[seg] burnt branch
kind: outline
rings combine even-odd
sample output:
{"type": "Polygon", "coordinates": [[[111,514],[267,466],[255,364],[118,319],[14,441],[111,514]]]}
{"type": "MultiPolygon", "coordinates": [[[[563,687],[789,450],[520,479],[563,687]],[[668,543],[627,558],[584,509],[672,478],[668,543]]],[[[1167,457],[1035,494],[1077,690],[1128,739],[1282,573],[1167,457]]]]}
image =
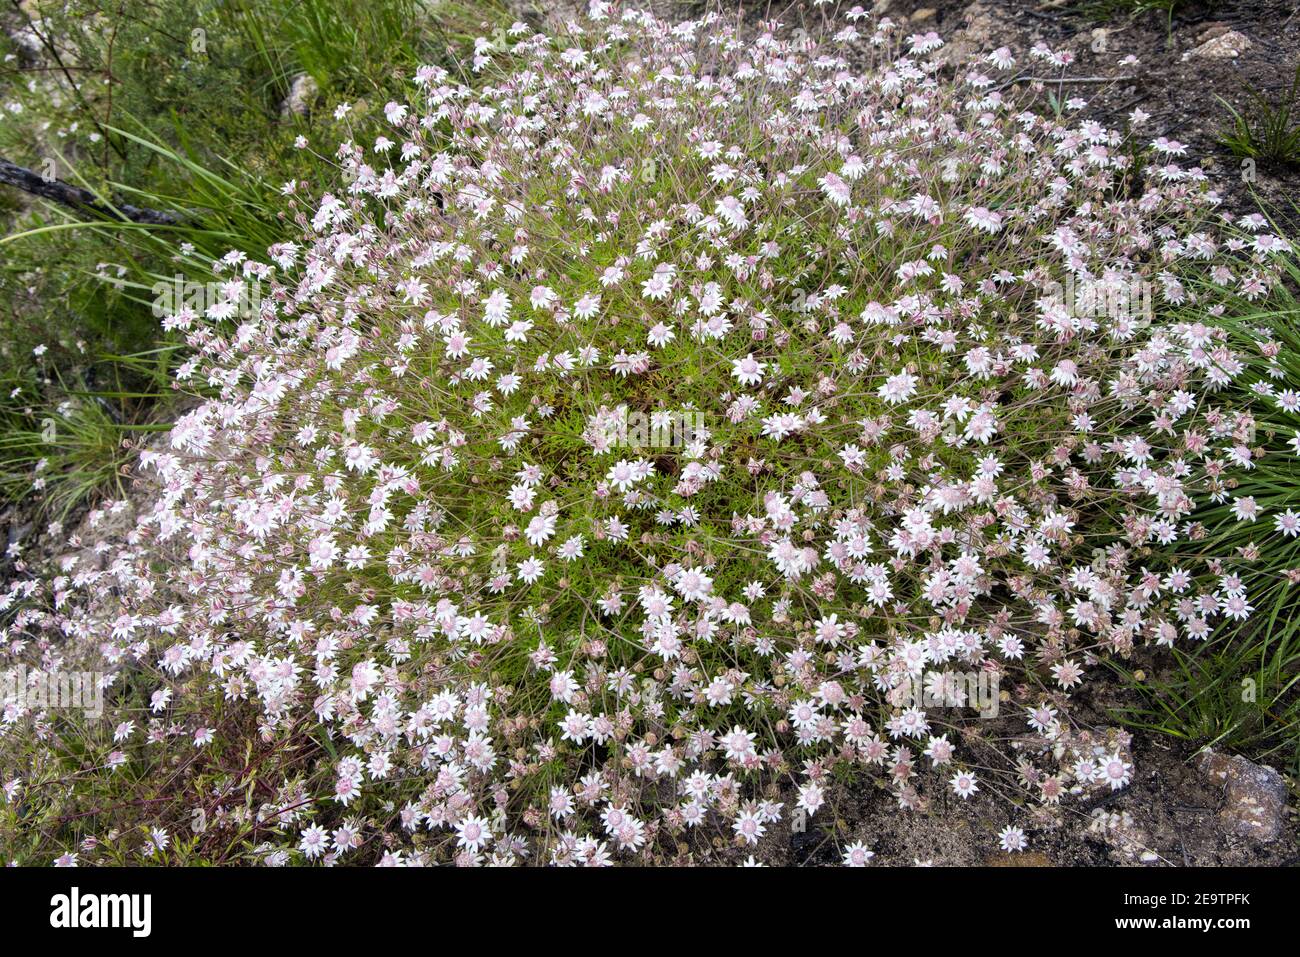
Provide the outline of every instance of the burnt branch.
{"type": "Polygon", "coordinates": [[[175,225],[182,221],[178,213],[138,207],[128,204],[117,204],[114,208],[103,204],[92,192],[53,178],[47,178],[29,169],[17,165],[0,156],[0,184],[10,185],[36,196],[78,210],[91,212],[108,218],[152,225],[175,225]]]}

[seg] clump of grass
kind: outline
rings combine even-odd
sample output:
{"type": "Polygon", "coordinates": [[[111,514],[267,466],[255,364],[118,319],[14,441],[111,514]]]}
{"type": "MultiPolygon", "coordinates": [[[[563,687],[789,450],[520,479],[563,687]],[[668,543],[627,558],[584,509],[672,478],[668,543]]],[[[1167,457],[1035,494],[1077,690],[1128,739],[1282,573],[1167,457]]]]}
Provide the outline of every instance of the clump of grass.
{"type": "Polygon", "coordinates": [[[87,395],[67,397],[56,406],[42,410],[37,429],[20,420],[0,433],[0,488],[8,498],[21,498],[35,491],[43,515],[61,522],[71,511],[100,495],[123,495],[132,453],[126,439],[134,432],[165,427],[121,421],[119,411],[104,397],[87,395]]]}
{"type": "Polygon", "coordinates": [[[1237,110],[1220,97],[1220,101],[1231,115],[1231,126],[1220,133],[1219,142],[1238,157],[1258,160],[1273,164],[1300,165],[1300,124],[1297,120],[1296,111],[1300,101],[1300,63],[1291,84],[1280,96],[1271,99],[1253,86],[1247,86],[1249,105],[1242,111],[1237,110]]]}
{"type": "Polygon", "coordinates": [[[373,3],[342,3],[337,0],[303,0],[282,4],[243,0],[224,5],[221,18],[236,30],[257,64],[259,73],[277,98],[286,97],[296,74],[308,74],[321,89],[364,95],[392,88],[394,75],[408,70],[413,63],[442,61],[452,36],[469,41],[487,22],[503,21],[503,8],[493,2],[466,4],[454,2],[426,3],[415,0],[385,0],[373,3]]]}

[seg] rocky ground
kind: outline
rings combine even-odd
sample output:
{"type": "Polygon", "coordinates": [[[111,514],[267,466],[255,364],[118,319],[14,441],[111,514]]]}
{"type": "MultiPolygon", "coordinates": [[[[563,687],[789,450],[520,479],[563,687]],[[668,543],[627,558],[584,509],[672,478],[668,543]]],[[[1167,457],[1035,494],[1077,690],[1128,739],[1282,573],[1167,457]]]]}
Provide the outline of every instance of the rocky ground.
{"type": "MultiPolygon", "coordinates": [[[[1270,97],[1288,90],[1300,63],[1300,6],[1291,0],[1185,0],[1171,18],[1162,13],[1103,15],[1087,13],[1087,6],[1104,0],[843,0],[838,7],[844,11],[856,5],[907,24],[917,32],[937,31],[946,41],[943,57],[953,64],[1005,45],[1021,53],[1040,40],[1056,50],[1070,49],[1076,57],[1067,94],[1089,98],[1088,114],[1115,128],[1124,128],[1127,115],[1137,107],[1151,116],[1146,125],[1151,140],[1162,135],[1185,143],[1225,197],[1226,208],[1236,213],[1254,212],[1261,206],[1293,229],[1300,228],[1300,167],[1258,164],[1248,177],[1240,159],[1217,142],[1229,115],[1220,99],[1241,111],[1249,105],[1251,87],[1270,97]],[[1129,55],[1139,59],[1135,66],[1119,66],[1129,55]]],[[[739,12],[749,24],[774,18],[791,30],[805,24],[812,34],[828,7],[816,7],[807,0],[722,4],[739,12]]],[[[581,0],[506,0],[518,16],[534,24],[561,19],[583,5],[581,0]]],[[[698,15],[710,6],[708,0],[644,0],[660,16],[684,18],[698,15]]]]}
{"type": "MultiPolygon", "coordinates": [[[[1124,755],[1134,766],[1131,785],[1115,792],[1101,787],[1084,794],[1071,794],[1052,807],[1026,804],[994,774],[987,774],[981,792],[968,800],[957,799],[936,772],[926,769],[919,775],[918,790],[929,797],[919,810],[903,811],[884,782],[846,784],[829,790],[827,806],[801,828],[782,825],[762,846],[758,859],[775,866],[836,865],[844,845],[860,840],[876,852],[875,865],[895,865],[1047,867],[1052,866],[1287,866],[1300,864],[1300,823],[1292,783],[1275,769],[1239,756],[1200,750],[1193,744],[1116,727],[1111,709],[1132,703],[1131,691],[1095,675],[1090,695],[1078,695],[1070,714],[1071,734],[1092,740],[1124,755]],[[999,848],[999,831],[1009,823],[1023,828],[1030,842],[1026,852],[1009,854],[999,848]]],[[[977,735],[992,744],[987,754],[1002,753],[1023,729],[1023,709],[1007,704],[1000,719],[974,722],[962,736],[967,744],[977,735]]],[[[710,848],[682,848],[682,861],[739,860],[748,852],[720,845],[710,848]]]]}
{"type": "Polygon", "coordinates": [[[1090,98],[1088,111],[1103,122],[1121,129],[1129,112],[1137,107],[1151,116],[1146,125],[1151,137],[1164,136],[1184,142],[1225,197],[1225,206],[1236,213],[1255,212],[1258,204],[1294,229],[1300,225],[1300,168],[1257,163],[1252,171],[1217,141],[1229,115],[1220,99],[1245,112],[1251,87],[1269,96],[1279,96],[1289,88],[1300,60],[1300,6],[1279,0],[1227,0],[1187,4],[1170,21],[1161,14],[1100,19],[1069,14],[1070,0],[881,0],[874,7],[926,30],[937,30],[947,41],[951,61],[1004,45],[1020,50],[1042,40],[1054,49],[1071,49],[1078,59],[1069,74],[1089,81],[1072,85],[1069,93],[1090,98]],[[1137,57],[1136,66],[1118,65],[1127,56],[1137,57]]]}
{"type": "MultiPolygon", "coordinates": [[[[883,790],[856,789],[836,797],[837,822],[809,822],[804,832],[780,836],[763,856],[770,864],[837,864],[843,843],[859,839],[876,851],[875,864],[957,866],[1284,866],[1300,863],[1300,828],[1285,779],[1275,770],[1238,757],[1211,753],[1197,755],[1194,748],[1168,739],[1137,734],[1127,749],[1134,766],[1134,782],[1123,790],[1073,799],[1043,813],[1025,811],[1000,794],[979,794],[967,802],[954,797],[939,780],[927,781],[926,794],[941,795],[922,811],[899,811],[893,797],[883,790]],[[1007,854],[999,848],[998,831],[1012,823],[1024,828],[1031,844],[1025,853],[1007,854]]],[[[1125,733],[1101,722],[1093,731],[1099,738],[1124,737],[1125,733]]]]}

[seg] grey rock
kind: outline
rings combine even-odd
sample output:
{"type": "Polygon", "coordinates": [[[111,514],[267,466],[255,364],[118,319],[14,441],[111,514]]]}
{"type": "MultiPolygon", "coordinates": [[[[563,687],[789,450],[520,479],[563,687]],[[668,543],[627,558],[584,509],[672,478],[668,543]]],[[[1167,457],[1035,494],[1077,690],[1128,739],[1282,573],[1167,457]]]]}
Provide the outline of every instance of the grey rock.
{"type": "Polygon", "coordinates": [[[319,87],[315,80],[308,74],[298,74],[293,81],[288,95],[281,107],[281,114],[285,116],[296,115],[300,116],[305,115],[319,92],[319,87]]]}
{"type": "Polygon", "coordinates": [[[1198,762],[1199,771],[1214,785],[1223,788],[1223,804],[1218,813],[1219,819],[1228,833],[1262,842],[1274,841],[1283,830],[1287,801],[1287,787],[1281,775],[1272,768],[1255,764],[1238,755],[1230,756],[1211,751],[1201,753],[1198,762]]]}

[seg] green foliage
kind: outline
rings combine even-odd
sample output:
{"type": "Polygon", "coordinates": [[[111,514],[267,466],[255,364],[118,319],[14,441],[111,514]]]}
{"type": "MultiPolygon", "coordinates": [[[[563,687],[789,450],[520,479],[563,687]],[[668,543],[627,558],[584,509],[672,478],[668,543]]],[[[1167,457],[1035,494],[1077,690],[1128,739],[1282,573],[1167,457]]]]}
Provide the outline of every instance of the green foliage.
{"type": "Polygon", "coordinates": [[[363,95],[388,89],[395,75],[410,69],[411,64],[442,61],[449,33],[464,41],[483,30],[483,20],[500,17],[493,4],[423,3],[418,0],[385,0],[381,3],[357,0],[303,0],[293,3],[267,3],[260,0],[235,0],[221,5],[221,23],[236,33],[262,83],[280,99],[288,94],[296,74],[309,75],[321,89],[363,95]]]}
{"type": "Polygon", "coordinates": [[[60,521],[76,506],[95,493],[121,494],[131,454],[126,439],[129,434],[163,427],[121,421],[116,407],[100,396],[72,395],[51,409],[44,410],[37,430],[18,424],[0,434],[0,490],[10,497],[20,497],[34,487],[39,493],[43,513],[60,521]]]}
{"type": "Polygon", "coordinates": [[[1291,84],[1278,98],[1269,98],[1253,87],[1247,87],[1250,104],[1243,113],[1219,98],[1231,116],[1231,127],[1221,133],[1220,142],[1237,156],[1279,164],[1300,164],[1300,122],[1295,115],[1300,102],[1300,63],[1291,84]]]}

